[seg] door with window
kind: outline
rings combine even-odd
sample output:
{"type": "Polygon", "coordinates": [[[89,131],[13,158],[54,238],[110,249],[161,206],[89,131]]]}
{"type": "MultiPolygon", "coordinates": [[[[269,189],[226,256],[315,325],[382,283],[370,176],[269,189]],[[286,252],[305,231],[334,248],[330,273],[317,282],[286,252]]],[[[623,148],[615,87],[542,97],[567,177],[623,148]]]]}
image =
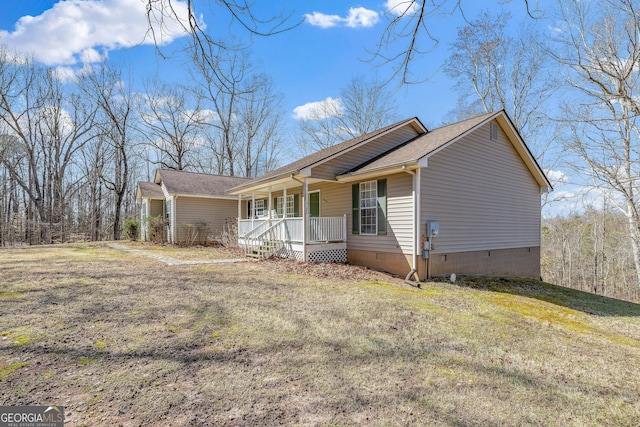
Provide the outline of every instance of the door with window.
{"type": "Polygon", "coordinates": [[[319,190],[317,191],[309,192],[309,203],[310,217],[320,217],[320,192],[319,190]]]}
{"type": "Polygon", "coordinates": [[[324,240],[321,228],[322,228],[321,221],[313,219],[320,217],[320,194],[319,190],[308,193],[309,201],[309,214],[310,218],[309,229],[309,237],[311,241],[319,241],[324,240]]]}

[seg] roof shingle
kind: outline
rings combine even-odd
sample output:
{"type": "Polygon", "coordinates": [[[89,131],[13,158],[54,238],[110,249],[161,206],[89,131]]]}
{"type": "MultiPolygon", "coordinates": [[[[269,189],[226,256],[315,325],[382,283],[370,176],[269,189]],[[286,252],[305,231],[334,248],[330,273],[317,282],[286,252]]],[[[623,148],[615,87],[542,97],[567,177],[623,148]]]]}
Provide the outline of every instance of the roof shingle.
{"type": "Polygon", "coordinates": [[[225,191],[233,187],[250,181],[250,178],[235,177],[216,175],[197,173],[182,171],[160,169],[156,171],[156,182],[161,181],[166,187],[168,192],[172,194],[199,196],[226,196],[225,191]]]}
{"type": "Polygon", "coordinates": [[[138,185],[140,197],[144,198],[157,199],[164,199],[165,197],[160,186],[156,183],[143,181],[139,181],[138,185]]]}

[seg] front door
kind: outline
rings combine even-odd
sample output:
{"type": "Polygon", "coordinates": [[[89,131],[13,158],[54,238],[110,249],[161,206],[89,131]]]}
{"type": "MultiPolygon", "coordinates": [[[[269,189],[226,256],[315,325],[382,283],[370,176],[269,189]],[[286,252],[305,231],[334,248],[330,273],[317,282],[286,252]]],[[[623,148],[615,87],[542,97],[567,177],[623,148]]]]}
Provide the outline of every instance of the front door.
{"type": "Polygon", "coordinates": [[[319,191],[309,192],[309,201],[310,213],[310,217],[320,217],[320,193],[319,191]]]}

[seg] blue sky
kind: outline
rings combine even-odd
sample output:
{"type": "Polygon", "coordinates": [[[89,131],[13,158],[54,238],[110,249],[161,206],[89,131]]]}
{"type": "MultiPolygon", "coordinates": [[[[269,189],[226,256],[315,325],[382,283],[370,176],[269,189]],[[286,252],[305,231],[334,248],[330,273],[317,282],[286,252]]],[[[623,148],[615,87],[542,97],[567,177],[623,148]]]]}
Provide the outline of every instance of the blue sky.
{"type": "MultiPolygon", "coordinates": [[[[268,17],[281,11],[291,14],[291,22],[304,22],[293,30],[269,37],[252,37],[252,56],[261,68],[273,78],[277,89],[284,94],[284,107],[293,125],[295,108],[331,97],[338,97],[340,89],[353,77],[378,75],[379,79],[387,79],[390,67],[376,68],[366,61],[370,56],[365,49],[374,49],[387,22],[390,8],[403,0],[362,1],[358,3],[332,0],[281,1],[277,2],[258,0],[254,9],[258,16],[268,17]]],[[[107,60],[132,67],[139,85],[146,78],[159,77],[166,80],[181,81],[187,73],[176,53],[183,45],[184,40],[176,30],[161,48],[169,58],[163,60],[149,41],[144,42],[147,25],[143,0],[90,0],[61,2],[41,0],[5,3],[0,19],[0,42],[12,48],[33,52],[36,59],[67,72],[78,71],[83,65],[107,60]]],[[[439,68],[447,54],[448,42],[454,39],[458,28],[465,23],[458,10],[449,15],[434,16],[429,22],[429,29],[439,37],[439,45],[434,51],[414,64],[414,69],[422,76],[431,76],[426,82],[399,89],[397,96],[400,118],[418,116],[430,128],[440,125],[445,114],[455,106],[456,94],[439,68]]],[[[206,2],[193,1],[208,29],[223,37],[228,33],[229,15],[204,6],[206,2]]],[[[525,14],[524,2],[516,1],[512,3],[462,1],[462,8],[471,20],[482,6],[509,10],[518,21],[525,14]]],[[[233,30],[248,40],[246,33],[233,30]]]]}
{"type": "MultiPolygon", "coordinates": [[[[366,49],[373,50],[388,22],[389,9],[405,0],[363,0],[352,3],[334,0],[283,0],[279,1],[257,0],[253,10],[260,17],[268,17],[283,11],[291,16],[291,23],[302,22],[296,28],[278,35],[252,38],[252,57],[257,66],[273,78],[276,89],[284,95],[283,107],[289,130],[296,128],[296,119],[316,103],[338,96],[347,81],[357,76],[388,78],[390,67],[376,68],[366,61],[370,56],[366,49]]],[[[65,1],[39,0],[5,2],[0,19],[0,44],[34,55],[36,60],[67,73],[76,73],[85,66],[108,61],[131,68],[140,91],[145,80],[152,79],[181,82],[188,78],[183,56],[177,54],[184,46],[186,38],[169,21],[161,49],[167,58],[160,57],[151,39],[145,37],[148,27],[143,0],[69,0],[65,1]]],[[[448,54],[448,46],[465,22],[459,10],[450,10],[456,1],[450,0],[446,9],[428,19],[429,30],[438,38],[438,45],[432,52],[412,63],[413,69],[421,77],[429,77],[425,82],[400,88],[396,94],[400,118],[418,116],[428,128],[438,127],[455,106],[458,95],[440,68],[448,54]]],[[[460,0],[467,19],[473,20],[483,7],[510,12],[514,26],[527,19],[525,2],[521,0],[499,1],[460,0]]],[[[208,7],[208,0],[193,0],[194,4],[208,30],[219,37],[227,37],[229,33],[230,14],[208,7]]],[[[529,1],[530,7],[544,10],[552,3],[545,0],[529,1]]],[[[231,31],[249,41],[247,33],[234,26],[231,31]]],[[[186,7],[184,0],[173,0],[174,7],[186,7]]],[[[549,171],[549,174],[563,175],[562,171],[549,171]]],[[[556,186],[556,194],[563,190],[556,186]]]]}

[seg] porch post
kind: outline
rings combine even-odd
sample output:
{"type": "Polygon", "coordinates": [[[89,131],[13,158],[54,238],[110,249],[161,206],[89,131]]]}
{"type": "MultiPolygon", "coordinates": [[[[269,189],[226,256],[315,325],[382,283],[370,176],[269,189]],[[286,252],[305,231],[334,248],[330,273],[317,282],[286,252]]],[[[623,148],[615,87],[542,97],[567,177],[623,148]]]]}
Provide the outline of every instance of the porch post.
{"type": "Polygon", "coordinates": [[[347,240],[347,214],[343,214],[343,240],[346,244],[347,240]]]}
{"type": "Polygon", "coordinates": [[[309,224],[310,218],[309,206],[308,189],[308,179],[306,176],[304,180],[303,193],[303,259],[305,263],[308,262],[307,243],[309,239],[309,224]]]}
{"type": "Polygon", "coordinates": [[[272,194],[272,188],[273,187],[269,186],[268,191],[268,215],[269,225],[271,225],[272,214],[272,210],[274,209],[273,205],[272,194]]]}
{"type": "Polygon", "coordinates": [[[283,190],[283,218],[287,219],[287,190],[286,185],[283,190]]]}
{"type": "Polygon", "coordinates": [[[252,192],[252,196],[251,207],[250,213],[252,222],[252,228],[254,228],[255,210],[255,192],[252,192]]]}
{"type": "Polygon", "coordinates": [[[238,199],[237,218],[237,223],[238,237],[240,237],[239,233],[240,227],[240,222],[242,218],[242,195],[240,194],[238,194],[238,199]]]}

